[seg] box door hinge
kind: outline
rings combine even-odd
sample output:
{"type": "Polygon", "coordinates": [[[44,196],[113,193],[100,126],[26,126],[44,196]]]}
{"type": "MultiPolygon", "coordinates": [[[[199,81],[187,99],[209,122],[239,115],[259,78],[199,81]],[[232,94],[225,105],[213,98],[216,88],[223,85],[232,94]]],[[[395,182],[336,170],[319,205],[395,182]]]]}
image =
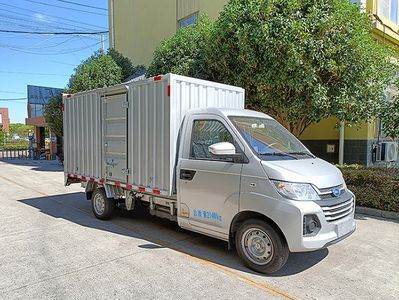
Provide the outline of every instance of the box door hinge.
{"type": "Polygon", "coordinates": [[[121,171],[122,175],[123,174],[129,175],[130,173],[130,169],[128,168],[123,168],[121,171]]]}
{"type": "Polygon", "coordinates": [[[123,102],[122,103],[122,108],[129,108],[129,102],[127,101],[123,102]]]}

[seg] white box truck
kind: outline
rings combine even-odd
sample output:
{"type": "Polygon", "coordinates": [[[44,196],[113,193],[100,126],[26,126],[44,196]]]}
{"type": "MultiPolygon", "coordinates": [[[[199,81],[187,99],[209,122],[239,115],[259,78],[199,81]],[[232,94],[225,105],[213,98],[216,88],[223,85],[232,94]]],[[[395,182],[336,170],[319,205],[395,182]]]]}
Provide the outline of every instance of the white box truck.
{"type": "Polygon", "coordinates": [[[234,246],[245,264],[252,269],[264,273],[274,273],[286,263],[289,253],[317,250],[342,240],[355,230],[354,214],[355,196],[347,188],[341,173],[336,167],[316,157],[298,140],[274,119],[262,113],[244,109],[244,90],[237,87],[170,74],[131,83],[64,96],[64,150],[65,184],[81,183],[85,189],[87,199],[91,200],[93,213],[99,219],[110,219],[116,206],[131,210],[140,205],[148,208],[150,214],[176,221],[180,227],[227,241],[230,248],[234,246]]]}

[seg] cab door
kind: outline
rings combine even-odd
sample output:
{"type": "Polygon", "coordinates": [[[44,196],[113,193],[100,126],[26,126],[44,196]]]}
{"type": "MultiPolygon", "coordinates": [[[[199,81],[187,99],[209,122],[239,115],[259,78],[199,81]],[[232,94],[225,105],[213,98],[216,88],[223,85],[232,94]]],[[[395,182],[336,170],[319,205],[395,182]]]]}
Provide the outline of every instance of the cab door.
{"type": "Polygon", "coordinates": [[[188,220],[189,225],[192,229],[212,235],[228,235],[231,222],[233,217],[237,214],[239,209],[240,179],[242,167],[242,162],[235,162],[231,159],[220,160],[212,158],[208,150],[208,146],[221,142],[230,142],[236,146],[236,152],[241,151],[242,148],[233,132],[225,120],[217,116],[212,115],[206,116],[191,116],[188,122],[188,129],[184,138],[187,142],[184,147],[182,157],[179,161],[178,170],[178,188],[181,206],[187,212],[185,216],[188,220]]]}

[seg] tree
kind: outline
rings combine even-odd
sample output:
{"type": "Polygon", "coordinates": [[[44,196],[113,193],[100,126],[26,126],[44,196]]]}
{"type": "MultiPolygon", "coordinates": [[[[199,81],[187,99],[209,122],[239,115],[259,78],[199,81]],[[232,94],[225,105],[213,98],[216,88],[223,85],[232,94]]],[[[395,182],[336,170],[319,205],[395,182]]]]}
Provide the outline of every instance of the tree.
{"type": "Polygon", "coordinates": [[[30,131],[33,131],[34,127],[30,125],[26,125],[21,123],[11,123],[9,132],[11,137],[15,136],[19,136],[19,138],[23,139],[27,139],[30,131]]]}
{"type": "Polygon", "coordinates": [[[144,66],[138,65],[140,66],[135,66],[129,58],[124,56],[119,52],[113,48],[110,48],[107,54],[112,57],[112,58],[115,62],[121,69],[122,75],[122,80],[125,80],[130,76],[134,74],[140,69],[144,68],[144,66]]]}
{"type": "Polygon", "coordinates": [[[120,83],[125,79],[139,70],[143,66],[134,66],[129,58],[125,57],[116,50],[110,48],[106,54],[101,49],[82,62],[75,70],[74,74],[70,77],[66,92],[71,93],[81,92],[93,89],[111,86],[120,83]]]}
{"type": "MultiPolygon", "coordinates": [[[[383,94],[386,87],[391,83],[395,69],[390,59],[393,55],[393,51],[374,41],[371,32],[371,21],[365,13],[361,13],[358,6],[347,0],[230,0],[217,20],[208,43],[206,58],[210,79],[240,86],[246,89],[248,107],[265,112],[273,116],[298,137],[312,123],[331,116],[353,124],[377,115],[383,106],[383,94]]],[[[168,42],[164,42],[161,50],[174,41],[172,39],[168,42]]],[[[191,59],[195,59],[194,55],[189,55],[191,59]]],[[[173,66],[168,68],[174,70],[173,66]]]]}
{"type": "Polygon", "coordinates": [[[44,111],[44,116],[51,132],[55,134],[56,136],[61,137],[63,136],[63,122],[62,101],[62,95],[60,95],[50,99],[47,105],[45,106],[44,111]]]}
{"type": "Polygon", "coordinates": [[[4,147],[6,145],[7,139],[7,135],[3,128],[0,128],[0,149],[4,147]]]}
{"type": "Polygon", "coordinates": [[[170,72],[182,75],[191,76],[205,79],[208,77],[205,57],[206,53],[205,51],[208,40],[213,24],[206,16],[200,16],[197,24],[179,29],[174,36],[161,42],[161,43],[154,52],[152,61],[149,66],[146,75],[148,77],[155,76],[161,74],[165,74],[170,72]]]}
{"type": "Polygon", "coordinates": [[[68,86],[67,87],[67,93],[73,93],[80,92],[98,88],[102,88],[120,83],[122,80],[122,70],[110,55],[106,55],[103,51],[100,50],[84,61],[75,69],[75,73],[70,77],[68,86]]]}

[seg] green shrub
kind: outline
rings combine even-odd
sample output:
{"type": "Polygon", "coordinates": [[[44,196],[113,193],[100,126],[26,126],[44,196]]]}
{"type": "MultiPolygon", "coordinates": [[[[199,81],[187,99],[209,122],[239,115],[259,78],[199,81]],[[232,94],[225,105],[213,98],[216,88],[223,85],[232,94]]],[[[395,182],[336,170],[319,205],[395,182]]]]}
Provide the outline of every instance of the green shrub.
{"type": "Polygon", "coordinates": [[[4,145],[0,145],[0,149],[28,149],[29,147],[29,142],[27,141],[20,140],[18,141],[9,141],[4,145]]]}
{"type": "Polygon", "coordinates": [[[346,166],[338,166],[342,172],[348,187],[356,196],[357,201],[357,205],[367,207],[391,211],[399,212],[399,169],[389,168],[372,168],[355,165],[346,166]]]}

